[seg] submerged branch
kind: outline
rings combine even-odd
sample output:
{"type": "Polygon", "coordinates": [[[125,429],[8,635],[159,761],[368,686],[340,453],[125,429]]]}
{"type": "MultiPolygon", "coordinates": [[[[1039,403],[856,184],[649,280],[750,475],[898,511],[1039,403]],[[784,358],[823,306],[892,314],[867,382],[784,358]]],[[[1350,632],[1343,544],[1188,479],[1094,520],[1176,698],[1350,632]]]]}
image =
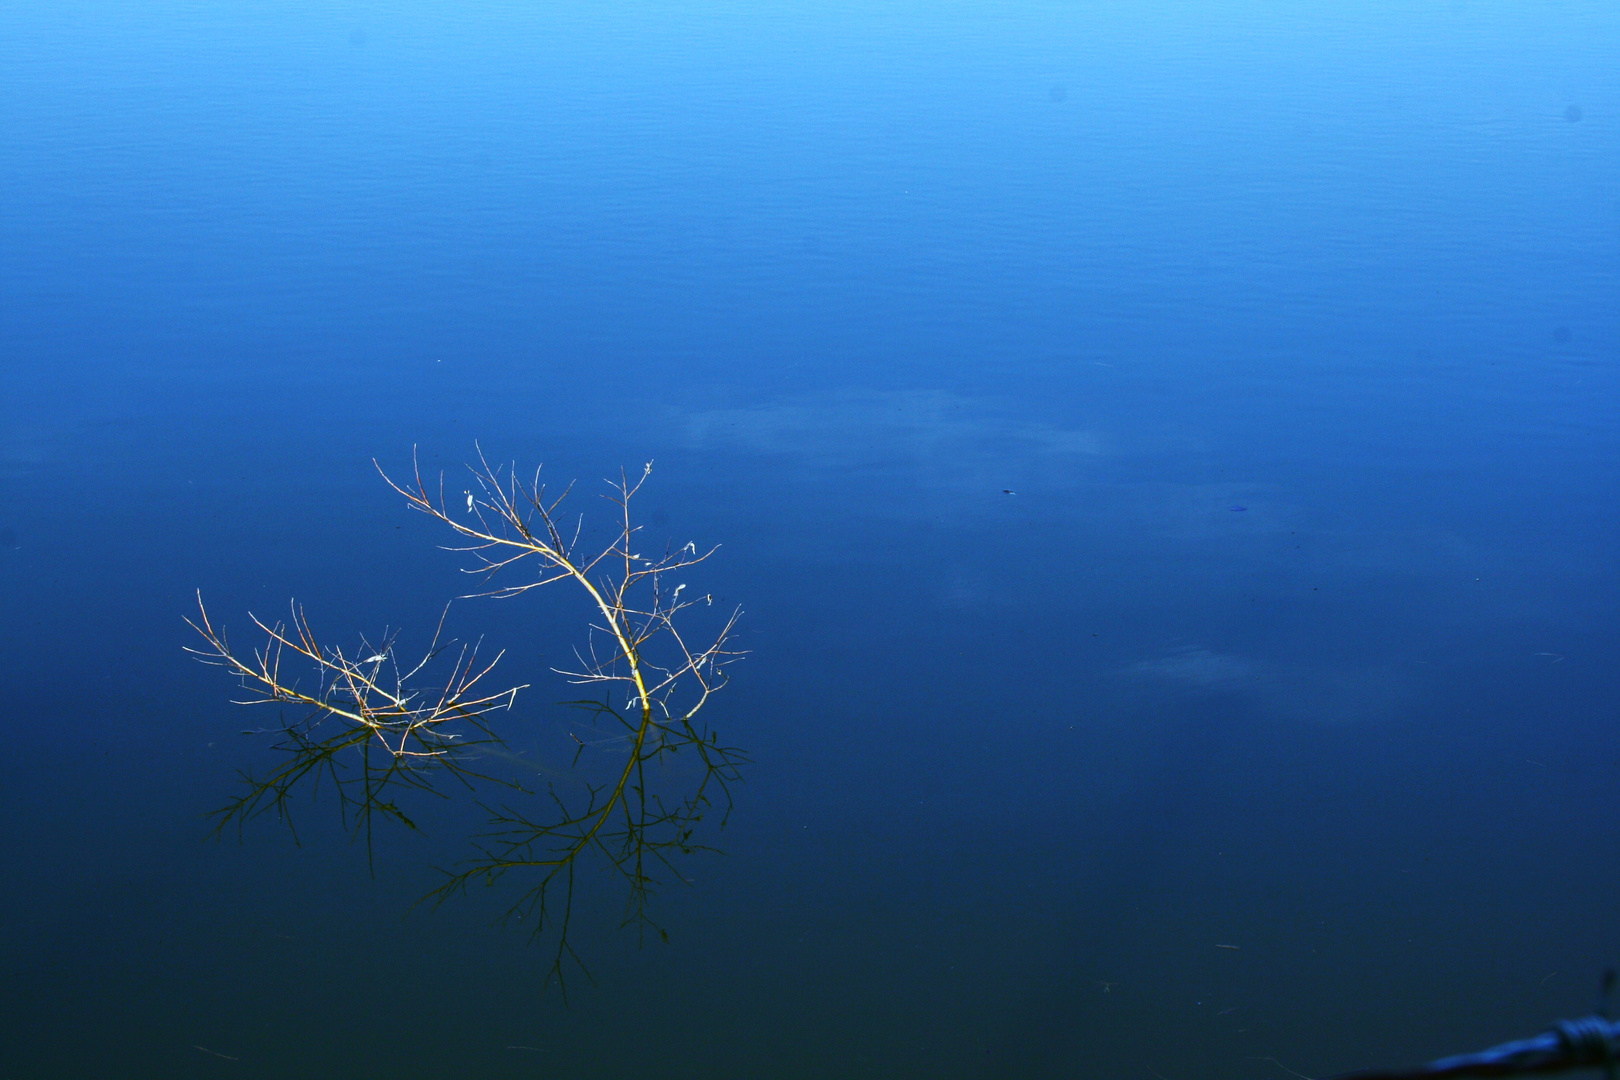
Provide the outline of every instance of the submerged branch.
{"type": "MultiPolygon", "coordinates": [[[[445,778],[478,797],[487,783],[507,787],[511,800],[485,806],[492,831],[475,841],[475,854],[423,899],[438,903],[478,881],[490,886],[516,875],[522,890],[506,915],[531,921],[533,937],[555,936],[551,975],[561,982],[566,964],[582,965],[570,942],[575,876],[583,855],[596,855],[629,892],[622,922],[668,936],[648,915],[648,901],[662,874],[683,881],[673,860],[709,848],[694,837],[706,813],[719,807],[723,826],[745,756],[699,722],[698,715],[742,653],[728,646],[740,612],[725,615],[716,632],[694,640],[676,621],[693,606],[713,606],[713,596],[688,595],[679,574],[707,560],[715,551],[688,544],[655,557],[640,552],[630,506],[652,469],[608,483],[618,525],[607,545],[578,555],[582,518],[565,528],[558,513],[573,484],[553,498],[535,476],[525,484],[512,469],[491,466],[480,450],[464,506],[447,502],[443,477],[431,490],[417,466],[403,483],[378,470],[409,505],[451,529],[474,564],[463,569],[487,582],[527,559],[537,564],[532,580],[494,584],[476,596],[510,598],[559,581],[571,581],[588,596],[596,614],[571,669],[554,669],[567,681],[629,696],[621,709],[612,697],[573,704],[619,726],[622,757],[582,800],[556,791],[533,792],[469,767],[472,747],[501,742],[491,715],[512,709],[520,685],[490,693],[482,687],[502,653],[483,663],[476,644],[457,647],[442,639],[444,616],[422,660],[401,664],[392,637],[375,647],[363,639],[353,655],[319,642],[302,608],[294,603],[290,622],[270,624],[253,617],[266,642],[248,655],[233,650],[200,603],[195,627],[208,647],[190,650],[205,662],[228,669],[249,693],[240,703],[299,707],[303,718],[280,728],[279,762],[262,776],[244,775],[247,790],[214,813],[216,833],[271,811],[291,827],[289,800],[293,792],[331,781],[346,825],[366,839],[369,857],[376,818],[417,828],[400,804],[399,793],[414,792],[447,798],[445,778]],[[678,771],[668,767],[683,750],[691,766],[678,771]],[[308,686],[284,671],[284,664],[304,671],[308,686]]],[[[590,745],[577,738],[572,771],[590,745]]]]}

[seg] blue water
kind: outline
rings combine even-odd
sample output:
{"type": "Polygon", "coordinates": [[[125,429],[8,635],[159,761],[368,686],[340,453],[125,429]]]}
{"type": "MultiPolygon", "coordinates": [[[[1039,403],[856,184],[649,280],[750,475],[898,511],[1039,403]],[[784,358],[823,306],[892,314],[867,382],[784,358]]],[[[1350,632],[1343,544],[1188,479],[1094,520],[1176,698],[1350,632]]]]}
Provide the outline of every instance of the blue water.
{"type": "MultiPolygon", "coordinates": [[[[0,821],[0,1077],[1269,1077],[1419,1061],[1516,1037],[1590,1008],[1600,969],[1618,959],[1620,349],[1620,7],[1599,3],[432,4],[60,3],[0,7],[0,821]],[[274,757],[228,678],[186,657],[195,592],[245,645],[249,610],[274,619],[295,596],[327,635],[346,643],[391,626],[424,643],[463,565],[372,469],[459,470],[477,448],[567,481],[592,515],[601,477],[656,462],[643,503],[654,539],[723,545],[692,586],[742,608],[745,661],[706,715],[753,759],[729,822],[655,899],[667,946],[616,928],[623,900],[596,871],[574,937],[596,980],[546,990],[547,953],[498,916],[501,890],[412,907],[466,848],[479,815],[459,803],[380,838],[374,875],[328,801],[299,802],[300,845],[268,818],[215,845],[203,817],[274,757]]],[[[514,746],[578,692],[548,671],[585,633],[578,605],[547,593],[454,606],[450,631],[508,649],[514,746]]]]}

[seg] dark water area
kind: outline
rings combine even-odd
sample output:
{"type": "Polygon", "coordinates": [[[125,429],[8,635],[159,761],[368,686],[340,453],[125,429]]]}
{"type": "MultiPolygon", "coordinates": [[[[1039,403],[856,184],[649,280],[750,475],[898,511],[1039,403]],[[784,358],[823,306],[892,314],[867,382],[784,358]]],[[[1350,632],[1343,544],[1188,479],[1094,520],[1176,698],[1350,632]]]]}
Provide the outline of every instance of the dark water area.
{"type": "MultiPolygon", "coordinates": [[[[1600,970],[1620,960],[1620,630],[1620,252],[1620,10],[1609,4],[198,4],[69,2],[0,7],[0,818],[0,1077],[1072,1077],[1287,1080],[1480,1048],[1590,1010],[1600,970]],[[750,653],[704,715],[752,758],[730,819],[654,898],[668,945],[617,927],[625,897],[600,866],[582,873],[574,941],[596,980],[546,990],[549,953],[497,917],[514,896],[505,887],[413,907],[480,828],[475,805],[421,801],[422,830],[379,833],[374,874],[328,798],[297,802],[301,846],[269,818],[213,844],[205,817],[275,757],[230,678],[187,657],[197,590],[237,642],[296,597],[329,639],[428,642],[445,600],[470,590],[444,535],[378,478],[420,462],[458,497],[477,449],[579,486],[574,506],[600,516],[601,478],[656,463],[640,502],[651,543],[722,545],[690,586],[744,612],[737,642],[750,653]]],[[[577,690],[551,671],[584,636],[590,612],[556,586],[507,601],[458,600],[447,632],[507,650],[505,678],[531,684],[502,723],[514,751],[566,771],[539,737],[577,690]]]]}

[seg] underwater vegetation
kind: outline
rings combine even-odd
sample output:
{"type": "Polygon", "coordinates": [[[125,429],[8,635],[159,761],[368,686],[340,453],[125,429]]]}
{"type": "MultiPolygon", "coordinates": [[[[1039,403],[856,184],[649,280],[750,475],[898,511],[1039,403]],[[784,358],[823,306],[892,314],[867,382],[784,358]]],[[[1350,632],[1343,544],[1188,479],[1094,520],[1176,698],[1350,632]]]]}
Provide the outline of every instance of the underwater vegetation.
{"type": "Polygon", "coordinates": [[[447,502],[442,475],[431,491],[416,465],[408,483],[382,477],[408,504],[454,532],[471,564],[463,568],[493,585],[475,596],[514,598],[552,584],[586,593],[594,613],[571,668],[554,670],[573,684],[597,688],[601,697],[567,703],[589,712],[603,737],[576,741],[573,761],[552,763],[536,775],[556,777],[560,768],[575,769],[586,750],[613,755],[611,767],[569,786],[550,780],[541,788],[491,772],[491,758],[511,758],[498,720],[511,715],[520,686],[490,688],[501,653],[485,660],[477,646],[443,640],[444,617],[421,659],[401,658],[392,638],[347,650],[323,642],[296,601],[289,621],[270,623],[250,615],[264,642],[247,653],[232,646],[201,604],[193,625],[207,644],[190,652],[230,672],[249,693],[238,704],[299,706],[299,718],[269,729],[277,762],[262,773],[244,773],[241,793],[212,813],[216,834],[271,812],[291,829],[290,799],[329,781],[344,821],[374,859],[373,830],[379,822],[419,828],[400,801],[410,793],[473,798],[488,812],[489,830],[473,839],[474,853],[423,900],[439,903],[474,884],[513,883],[519,893],[505,914],[530,922],[533,938],[551,941],[551,977],[566,995],[565,965],[588,972],[569,940],[577,874],[585,860],[595,860],[626,887],[623,924],[668,937],[649,916],[649,900],[663,873],[681,879],[673,860],[707,848],[694,837],[706,813],[718,809],[723,826],[745,754],[722,743],[698,716],[742,653],[727,647],[740,612],[734,610],[696,640],[685,631],[682,613],[713,598],[693,594],[672,576],[710,558],[693,544],[655,556],[641,553],[630,507],[652,469],[609,483],[616,522],[606,546],[580,548],[582,517],[566,532],[558,514],[573,485],[552,497],[538,480],[520,481],[514,467],[493,467],[480,452],[465,504],[447,502]],[[511,580],[521,562],[537,569],[528,580],[511,580]],[[689,763],[685,769],[657,768],[678,754],[689,763]]]}

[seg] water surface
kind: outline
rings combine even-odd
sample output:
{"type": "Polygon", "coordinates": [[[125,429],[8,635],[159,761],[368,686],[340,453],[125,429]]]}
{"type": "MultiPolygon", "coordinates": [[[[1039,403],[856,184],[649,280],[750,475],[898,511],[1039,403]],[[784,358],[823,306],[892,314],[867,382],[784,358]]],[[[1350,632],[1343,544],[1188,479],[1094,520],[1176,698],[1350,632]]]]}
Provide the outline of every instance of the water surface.
{"type": "MultiPolygon", "coordinates": [[[[0,595],[6,828],[4,1076],[1256,1077],[1313,1076],[1484,1046],[1588,1010],[1599,969],[1616,959],[1616,708],[1617,214],[1620,19],[1609,5],[888,4],[332,5],[61,2],[0,11],[0,595]],[[266,754],[225,679],[185,658],[195,590],[234,631],[298,598],[330,635],[429,634],[461,565],[372,468],[459,469],[481,446],[580,487],[592,514],[598,478],[655,461],[644,507],[657,538],[724,545],[693,586],[743,608],[747,659],[709,716],[755,759],[729,824],[658,900],[672,943],[639,948],[603,889],[577,940],[596,977],[563,1007],[522,927],[494,925],[500,895],[412,909],[477,819],[451,810],[423,835],[387,837],[373,878],[326,805],[304,809],[302,848],[270,822],[212,846],[203,819],[266,754]]],[[[508,649],[511,678],[531,683],[512,722],[542,726],[572,690],[547,671],[584,630],[576,605],[542,594],[456,605],[450,629],[508,649]]]]}

